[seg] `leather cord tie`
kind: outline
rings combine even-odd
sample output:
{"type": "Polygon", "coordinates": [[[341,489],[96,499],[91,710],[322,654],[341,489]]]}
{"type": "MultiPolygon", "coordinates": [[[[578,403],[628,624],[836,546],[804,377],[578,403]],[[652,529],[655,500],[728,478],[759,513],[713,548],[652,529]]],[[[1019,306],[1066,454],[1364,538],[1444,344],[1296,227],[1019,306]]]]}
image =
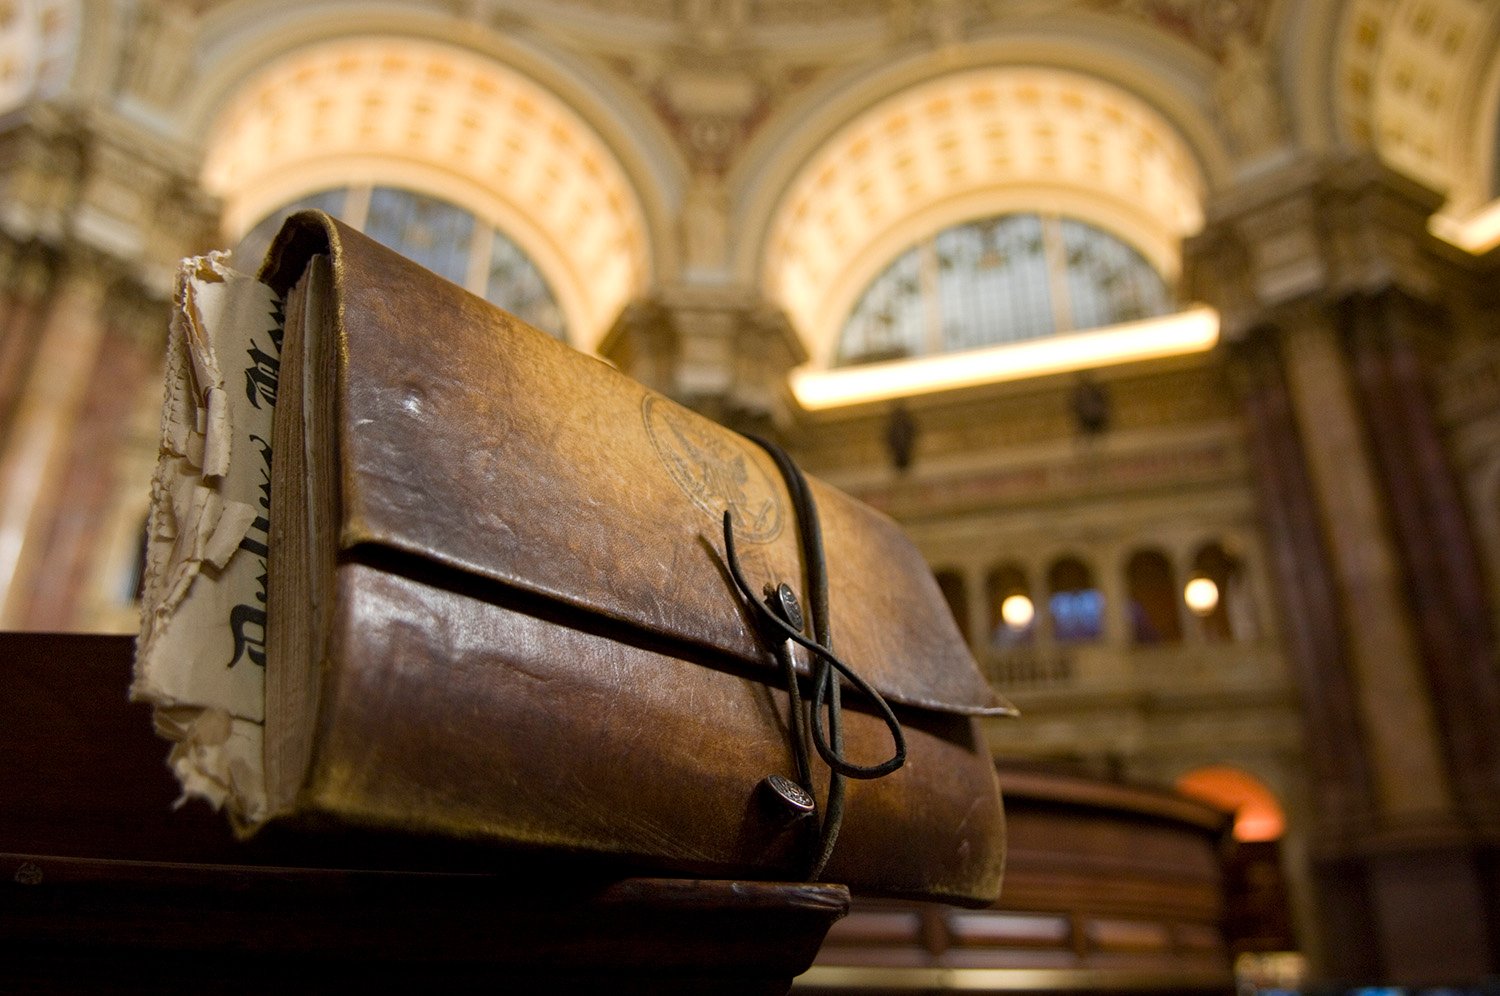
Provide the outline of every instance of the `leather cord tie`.
{"type": "Polygon", "coordinates": [[[812,746],[831,771],[818,851],[808,878],[818,880],[832,852],[842,820],[846,778],[874,779],[897,771],[906,761],[906,744],[900,722],[881,694],[832,650],[826,563],[817,509],[805,478],[783,449],[765,440],[749,437],[770,454],[785,481],[795,511],[808,584],[808,606],[804,613],[789,585],[767,586],[765,602],[758,598],[742,572],[735,548],[731,513],[726,509],[723,520],[727,564],[734,583],[765,628],[780,638],[776,652],[787,681],[791,715],[789,724],[799,783],[809,799],[815,798],[807,749],[809,730],[812,746]],[[888,728],[894,744],[893,755],[880,763],[865,765],[855,763],[844,756],[841,679],[846,680],[872,703],[888,728]],[[790,644],[802,646],[810,653],[813,664],[810,718],[804,713],[790,644]],[[813,636],[804,632],[804,616],[813,636]]]}

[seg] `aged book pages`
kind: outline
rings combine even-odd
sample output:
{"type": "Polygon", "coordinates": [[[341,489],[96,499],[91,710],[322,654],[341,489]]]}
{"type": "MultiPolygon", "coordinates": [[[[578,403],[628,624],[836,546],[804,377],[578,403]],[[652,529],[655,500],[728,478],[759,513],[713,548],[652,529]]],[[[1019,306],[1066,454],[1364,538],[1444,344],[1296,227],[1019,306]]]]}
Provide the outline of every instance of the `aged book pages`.
{"type": "Polygon", "coordinates": [[[273,425],[283,331],[281,303],[269,287],[228,267],[226,254],[214,253],[183,262],[178,276],[170,329],[159,462],[153,479],[140,633],[132,698],[153,703],[158,731],[175,743],[169,759],[188,796],[200,796],[217,807],[226,806],[238,824],[258,822],[266,813],[262,758],[265,695],[267,568],[273,425]]]}
{"type": "Polygon", "coordinates": [[[335,587],[336,528],[339,496],[333,434],[336,393],[331,277],[328,257],[314,256],[303,275],[288,293],[280,379],[273,442],[276,464],[272,479],[271,505],[276,510],[269,538],[268,605],[264,771],[269,816],[291,811],[310,761],[320,672],[327,655],[327,633],[335,587]]]}

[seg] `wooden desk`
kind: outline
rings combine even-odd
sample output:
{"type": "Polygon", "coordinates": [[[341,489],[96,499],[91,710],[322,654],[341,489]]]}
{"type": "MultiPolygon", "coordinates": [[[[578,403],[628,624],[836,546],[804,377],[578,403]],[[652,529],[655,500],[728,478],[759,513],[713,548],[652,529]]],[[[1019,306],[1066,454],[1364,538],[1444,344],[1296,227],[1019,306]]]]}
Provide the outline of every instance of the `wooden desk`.
{"type": "Polygon", "coordinates": [[[781,994],[811,962],[830,925],[848,910],[848,892],[841,886],[641,878],[618,866],[391,835],[268,833],[247,844],[234,841],[222,816],[195,802],[173,812],[176,782],[164,763],[168,744],[152,735],[149,708],[125,702],[133,644],[129,638],[83,635],[0,634],[0,671],[6,682],[0,717],[6,760],[0,767],[0,978],[27,991],[256,991],[322,992],[357,987],[366,991],[482,985],[505,992],[781,994]]]}

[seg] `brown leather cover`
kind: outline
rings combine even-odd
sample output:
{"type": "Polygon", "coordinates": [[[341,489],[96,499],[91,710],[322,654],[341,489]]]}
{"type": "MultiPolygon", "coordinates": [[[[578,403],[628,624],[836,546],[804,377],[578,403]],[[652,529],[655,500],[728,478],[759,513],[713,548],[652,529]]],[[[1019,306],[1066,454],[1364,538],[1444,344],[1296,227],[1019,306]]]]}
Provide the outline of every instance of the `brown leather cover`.
{"type": "MultiPolygon", "coordinates": [[[[786,696],[768,644],[727,575],[720,522],[726,506],[734,517],[737,549],[752,585],[785,581],[801,591],[803,574],[793,509],[774,464],[759,447],[629,380],[323,215],[307,212],[287,222],[261,277],[284,294],[315,253],[333,258],[340,360],[321,389],[336,389],[342,513],[334,648],[323,678],[313,764],[299,805],[356,821],[635,857],[679,871],[782,877],[797,873],[796,835],[756,795],[767,773],[794,773],[785,727],[786,696]]],[[[825,878],[872,891],[986,902],[997,892],[1003,859],[1003,819],[992,763],[972,717],[1011,712],[980,676],[924,561],[891,521],[814,479],[827,557],[836,650],[897,708],[910,743],[907,766],[882,780],[850,782],[844,829],[825,878]]],[[[881,721],[851,693],[845,695],[850,759],[870,764],[890,755],[890,737],[881,721]]]]}

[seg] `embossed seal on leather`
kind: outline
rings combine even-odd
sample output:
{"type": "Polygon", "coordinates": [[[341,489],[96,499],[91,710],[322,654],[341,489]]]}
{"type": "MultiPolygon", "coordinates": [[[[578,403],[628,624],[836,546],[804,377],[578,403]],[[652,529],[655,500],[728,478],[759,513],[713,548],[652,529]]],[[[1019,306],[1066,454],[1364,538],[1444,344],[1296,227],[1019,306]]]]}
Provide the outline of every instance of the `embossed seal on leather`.
{"type": "Polygon", "coordinates": [[[775,540],[782,530],[783,511],[781,501],[772,480],[752,457],[750,448],[720,431],[710,431],[704,421],[656,394],[647,394],[642,401],[642,418],[658,456],[675,482],[715,522],[727,508],[731,514],[737,536],[746,541],[763,543],[775,540]]]}

